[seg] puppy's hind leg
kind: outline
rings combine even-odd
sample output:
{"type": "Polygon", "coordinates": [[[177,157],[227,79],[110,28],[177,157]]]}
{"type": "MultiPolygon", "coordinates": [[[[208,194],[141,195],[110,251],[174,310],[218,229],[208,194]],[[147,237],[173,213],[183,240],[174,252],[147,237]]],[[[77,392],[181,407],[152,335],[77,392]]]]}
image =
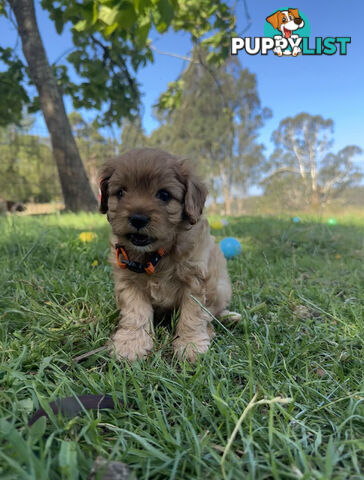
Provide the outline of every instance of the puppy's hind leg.
{"type": "Polygon", "coordinates": [[[232,293],[231,283],[229,278],[225,260],[220,255],[220,261],[219,276],[212,311],[217,318],[221,321],[232,322],[230,321],[236,322],[241,319],[241,315],[237,312],[229,311],[228,307],[231,301],[232,293]]]}
{"type": "Polygon", "coordinates": [[[218,316],[219,319],[222,323],[227,322],[237,322],[241,320],[241,314],[237,313],[239,312],[230,311],[226,309],[225,308],[218,316]]]}

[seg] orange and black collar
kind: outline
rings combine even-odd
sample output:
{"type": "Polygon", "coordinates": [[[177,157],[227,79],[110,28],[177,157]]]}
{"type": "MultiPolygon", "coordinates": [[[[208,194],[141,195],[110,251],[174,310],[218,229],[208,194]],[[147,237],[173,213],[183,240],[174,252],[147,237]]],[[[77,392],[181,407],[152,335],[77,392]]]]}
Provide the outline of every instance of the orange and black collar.
{"type": "Polygon", "coordinates": [[[149,259],[149,261],[144,264],[140,263],[141,262],[130,261],[128,256],[124,247],[119,244],[115,244],[116,256],[116,261],[119,268],[124,269],[128,269],[136,273],[146,273],[150,275],[155,272],[155,268],[160,259],[165,255],[165,249],[161,248],[156,252],[152,253],[149,259]]]}

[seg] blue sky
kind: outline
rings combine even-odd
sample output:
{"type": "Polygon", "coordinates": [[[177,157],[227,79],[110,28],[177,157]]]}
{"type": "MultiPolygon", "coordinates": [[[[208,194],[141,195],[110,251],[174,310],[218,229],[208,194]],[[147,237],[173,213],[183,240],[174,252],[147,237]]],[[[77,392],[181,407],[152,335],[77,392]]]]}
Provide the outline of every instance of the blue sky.
{"type": "MultiPolygon", "coordinates": [[[[355,144],[364,149],[364,137],[363,133],[364,121],[364,62],[363,57],[364,41],[363,36],[364,0],[350,0],[346,2],[340,2],[336,0],[309,0],[287,4],[269,0],[246,0],[252,23],[245,36],[263,36],[265,18],[275,10],[289,6],[303,11],[311,25],[311,37],[322,36],[352,36],[352,41],[348,48],[348,55],[284,57],[239,54],[239,59],[244,67],[248,68],[257,75],[258,89],[262,105],[271,108],[273,116],[261,130],[260,141],[264,143],[267,153],[272,152],[271,134],[281,119],[304,111],[313,114],[320,114],[326,118],[332,118],[335,123],[335,151],[349,144],[355,144]]],[[[182,60],[168,56],[156,54],[155,63],[148,66],[139,72],[137,77],[143,92],[143,125],[148,133],[158,125],[152,114],[152,106],[167,86],[168,82],[175,80],[186,65],[182,60]]],[[[59,37],[46,12],[42,11],[36,0],[38,23],[50,62],[54,61],[72,46],[70,31],[66,31],[59,37]]],[[[171,32],[161,36],[156,33],[151,35],[153,43],[159,50],[181,55],[188,55],[191,47],[188,34],[171,32]]],[[[16,32],[14,26],[3,16],[0,20],[0,45],[14,47],[17,43],[17,50],[21,50],[20,40],[16,41],[16,32]]],[[[239,0],[236,7],[237,19],[237,31],[245,30],[246,22],[243,2],[239,0]]],[[[46,129],[40,113],[35,127],[41,132],[46,129]]],[[[70,100],[66,100],[67,111],[72,111],[72,106],[70,100]]],[[[364,155],[356,160],[364,166],[364,155]]],[[[92,113],[87,113],[88,118],[92,118],[92,113]]]]}

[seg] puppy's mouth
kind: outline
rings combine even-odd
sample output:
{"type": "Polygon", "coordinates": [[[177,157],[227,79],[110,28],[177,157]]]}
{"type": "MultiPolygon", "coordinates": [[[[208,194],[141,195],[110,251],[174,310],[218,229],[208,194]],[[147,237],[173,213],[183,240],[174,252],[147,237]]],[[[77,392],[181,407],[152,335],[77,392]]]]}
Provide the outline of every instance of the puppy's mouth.
{"type": "Polygon", "coordinates": [[[149,245],[155,241],[155,239],[154,238],[144,234],[136,233],[131,233],[126,235],[127,238],[133,245],[138,246],[145,246],[149,245]]]}
{"type": "Polygon", "coordinates": [[[292,31],[287,29],[283,26],[283,31],[285,38],[290,38],[292,33],[292,31]]]}

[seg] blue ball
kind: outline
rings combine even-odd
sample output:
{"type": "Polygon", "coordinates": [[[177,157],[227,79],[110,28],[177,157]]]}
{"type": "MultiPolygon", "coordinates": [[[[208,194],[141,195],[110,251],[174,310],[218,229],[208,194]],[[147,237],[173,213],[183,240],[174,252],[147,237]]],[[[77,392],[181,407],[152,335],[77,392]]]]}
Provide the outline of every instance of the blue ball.
{"type": "Polygon", "coordinates": [[[242,249],[240,244],[238,240],[232,237],[228,237],[223,239],[220,243],[220,247],[224,255],[227,259],[234,257],[236,255],[240,254],[242,249]]]}
{"type": "Polygon", "coordinates": [[[301,221],[300,217],[293,217],[292,220],[294,223],[300,223],[301,221]]]}

